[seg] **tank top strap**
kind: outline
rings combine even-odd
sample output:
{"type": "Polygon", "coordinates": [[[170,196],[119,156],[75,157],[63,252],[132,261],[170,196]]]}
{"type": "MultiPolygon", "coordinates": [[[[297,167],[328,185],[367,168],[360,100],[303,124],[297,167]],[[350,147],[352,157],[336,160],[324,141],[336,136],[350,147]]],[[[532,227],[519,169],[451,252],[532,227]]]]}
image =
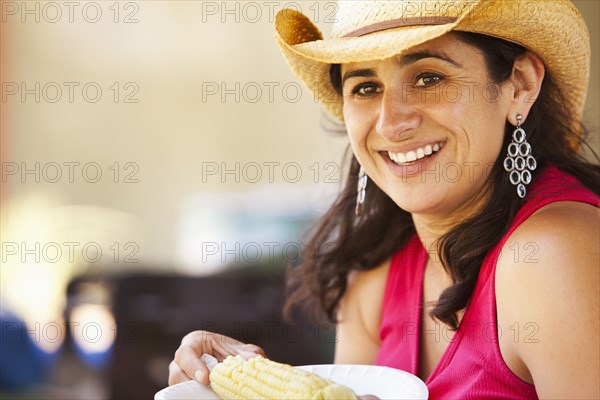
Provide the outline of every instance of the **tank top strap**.
{"type": "Polygon", "coordinates": [[[427,254],[416,233],[399,252],[392,257],[387,279],[382,308],[382,319],[380,327],[380,338],[382,344],[377,356],[376,364],[398,368],[416,375],[418,367],[420,324],[422,305],[423,274],[427,258],[427,254]]]}
{"type": "Polygon", "coordinates": [[[525,220],[542,207],[551,203],[562,201],[575,201],[600,206],[600,198],[570,175],[550,165],[530,187],[527,199],[513,220],[512,224],[502,238],[486,256],[482,264],[474,290],[453,342],[427,382],[432,398],[448,397],[489,399],[494,398],[537,398],[535,387],[515,376],[505,363],[499,348],[495,283],[496,266],[503,247],[511,235],[525,220]],[[472,377],[458,384],[464,376],[472,377]]]}
{"type": "MultiPolygon", "coordinates": [[[[505,363],[500,352],[498,338],[496,310],[495,276],[496,264],[502,248],[514,230],[530,216],[545,205],[560,201],[574,201],[588,203],[600,208],[600,198],[570,175],[552,166],[546,168],[529,188],[526,200],[503,237],[485,257],[472,295],[457,331],[442,358],[426,382],[431,399],[446,398],[477,399],[517,398],[537,399],[535,387],[515,376],[505,363]]],[[[393,256],[384,295],[380,333],[381,344],[376,360],[377,364],[401,369],[418,375],[419,345],[422,312],[423,276],[428,254],[415,234],[404,247],[393,256]]]]}
{"type": "MultiPolygon", "coordinates": [[[[488,277],[495,274],[495,270],[498,258],[501,256],[501,251],[506,242],[514,231],[526,220],[534,213],[543,207],[549,204],[562,201],[573,201],[586,203],[600,207],[600,199],[595,193],[588,189],[580,182],[572,176],[560,170],[554,166],[549,166],[545,170],[529,189],[528,199],[517,213],[510,227],[497,244],[488,254],[482,265],[479,281],[487,281],[488,277]]],[[[483,286],[477,284],[473,295],[483,286]]]]}
{"type": "Polygon", "coordinates": [[[504,242],[519,225],[540,208],[548,204],[561,201],[572,201],[588,203],[596,206],[600,206],[599,197],[593,192],[588,189],[580,182],[572,176],[560,170],[554,166],[549,166],[538,179],[534,183],[530,189],[530,196],[515,217],[509,230],[503,237],[504,242]]]}

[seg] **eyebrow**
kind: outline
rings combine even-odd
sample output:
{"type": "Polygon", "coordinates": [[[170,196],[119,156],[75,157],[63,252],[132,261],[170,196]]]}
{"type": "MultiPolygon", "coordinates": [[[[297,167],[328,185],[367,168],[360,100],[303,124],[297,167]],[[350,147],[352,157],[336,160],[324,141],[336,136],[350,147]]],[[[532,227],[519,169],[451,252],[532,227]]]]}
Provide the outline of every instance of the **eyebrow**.
{"type": "MultiPolygon", "coordinates": [[[[401,56],[397,61],[397,65],[404,67],[426,58],[433,58],[442,60],[456,67],[460,68],[463,66],[448,56],[442,53],[431,51],[418,51],[401,56]]],[[[359,69],[357,70],[350,70],[343,74],[342,81],[342,86],[347,79],[358,77],[373,77],[377,75],[373,69],[359,69]]]]}
{"type": "Polygon", "coordinates": [[[372,69],[358,69],[356,70],[352,70],[348,71],[343,75],[342,80],[342,86],[343,86],[346,80],[355,77],[372,77],[376,76],[375,71],[372,69]]]}
{"type": "Polygon", "coordinates": [[[448,56],[442,53],[428,50],[424,50],[406,54],[400,57],[398,61],[397,60],[397,64],[404,67],[410,64],[414,63],[422,59],[429,58],[436,58],[451,64],[456,67],[461,67],[463,66],[448,56]]]}

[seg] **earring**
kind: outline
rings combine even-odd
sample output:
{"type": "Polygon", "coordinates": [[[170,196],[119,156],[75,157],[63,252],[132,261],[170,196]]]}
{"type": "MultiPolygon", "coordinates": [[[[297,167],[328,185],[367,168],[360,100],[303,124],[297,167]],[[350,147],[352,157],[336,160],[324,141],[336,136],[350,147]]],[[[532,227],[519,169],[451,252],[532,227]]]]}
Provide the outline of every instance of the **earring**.
{"type": "Polygon", "coordinates": [[[532,155],[532,149],[526,138],[526,134],[521,126],[522,114],[516,114],[517,125],[512,136],[512,140],[508,147],[507,155],[503,163],[504,168],[509,174],[510,183],[516,186],[518,196],[523,199],[526,195],[526,186],[531,182],[532,178],[531,172],[537,168],[537,161],[532,155]]]}
{"type": "Polygon", "coordinates": [[[357,192],[357,196],[355,212],[356,216],[361,216],[363,211],[363,204],[365,199],[366,193],[366,189],[368,178],[365,170],[361,164],[358,176],[357,192]]]}

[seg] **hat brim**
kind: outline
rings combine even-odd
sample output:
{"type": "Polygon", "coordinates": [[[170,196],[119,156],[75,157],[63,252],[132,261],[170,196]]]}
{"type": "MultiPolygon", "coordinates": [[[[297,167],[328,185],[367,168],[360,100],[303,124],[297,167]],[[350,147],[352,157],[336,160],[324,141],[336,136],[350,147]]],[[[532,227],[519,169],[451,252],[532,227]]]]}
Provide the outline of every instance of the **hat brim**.
{"type": "Polygon", "coordinates": [[[549,4],[545,3],[544,14],[539,14],[540,23],[522,22],[517,21],[507,13],[505,18],[495,18],[492,22],[484,13],[478,14],[477,7],[470,8],[468,12],[458,17],[455,22],[438,25],[427,25],[407,26],[370,33],[365,36],[333,38],[324,40],[320,31],[306,16],[295,10],[288,9],[278,12],[275,21],[275,37],[294,74],[304,82],[322,104],[334,117],[343,122],[343,98],[334,90],[329,77],[329,69],[331,64],[379,60],[398,55],[414,47],[441,36],[453,30],[472,32],[493,36],[520,44],[542,57],[547,70],[551,72],[559,88],[563,105],[579,120],[582,115],[587,91],[591,53],[587,28],[576,8],[568,1],[554,1],[549,4]]]}
{"type": "Polygon", "coordinates": [[[294,10],[288,10],[286,14],[278,14],[279,20],[276,19],[276,32],[275,36],[294,74],[305,83],[327,110],[340,121],[343,121],[342,99],[332,86],[329,76],[329,69],[332,64],[337,64],[381,60],[397,55],[411,48],[441,36],[454,29],[460,21],[441,25],[408,26],[385,30],[358,37],[352,37],[334,38],[323,40],[320,31],[306,16],[294,10]],[[297,36],[298,31],[303,32],[304,38],[297,36]],[[290,32],[294,32],[294,36],[290,36],[290,32]]]}

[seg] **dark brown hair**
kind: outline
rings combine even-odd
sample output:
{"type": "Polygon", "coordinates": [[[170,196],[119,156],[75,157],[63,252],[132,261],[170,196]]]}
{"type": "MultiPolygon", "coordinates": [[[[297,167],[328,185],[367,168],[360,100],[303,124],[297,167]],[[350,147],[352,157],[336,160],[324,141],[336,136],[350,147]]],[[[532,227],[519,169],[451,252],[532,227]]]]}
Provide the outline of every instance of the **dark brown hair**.
{"type": "MultiPolygon", "coordinates": [[[[288,297],[285,307],[286,315],[290,316],[294,305],[300,303],[315,316],[325,316],[335,323],[337,307],[347,288],[347,278],[350,270],[367,270],[375,268],[404,246],[416,231],[410,214],[399,208],[374,182],[369,182],[364,208],[364,215],[359,218],[355,216],[356,189],[359,167],[357,160],[352,157],[346,183],[338,198],[318,224],[307,245],[300,265],[291,269],[288,279],[288,297]]],[[[486,184],[491,194],[488,201],[478,213],[449,231],[440,240],[439,257],[454,283],[443,291],[431,312],[432,316],[455,330],[458,325],[457,312],[465,308],[472,294],[484,257],[498,242],[507,231],[523,201],[517,196],[515,188],[508,180],[501,161],[496,160],[486,184]]],[[[586,131],[580,121],[575,121],[564,106],[563,96],[548,70],[537,100],[533,106],[523,127],[538,163],[533,180],[546,165],[552,164],[574,176],[595,193],[600,194],[600,167],[588,162],[569,145],[581,141],[586,131]]],[[[455,32],[459,39],[477,48],[484,54],[489,77],[498,85],[511,77],[514,61],[527,51],[522,46],[489,36],[464,32],[455,32]]],[[[331,83],[341,93],[340,65],[332,65],[330,69],[331,83]]],[[[514,127],[506,123],[503,148],[508,147],[514,127]]]]}

